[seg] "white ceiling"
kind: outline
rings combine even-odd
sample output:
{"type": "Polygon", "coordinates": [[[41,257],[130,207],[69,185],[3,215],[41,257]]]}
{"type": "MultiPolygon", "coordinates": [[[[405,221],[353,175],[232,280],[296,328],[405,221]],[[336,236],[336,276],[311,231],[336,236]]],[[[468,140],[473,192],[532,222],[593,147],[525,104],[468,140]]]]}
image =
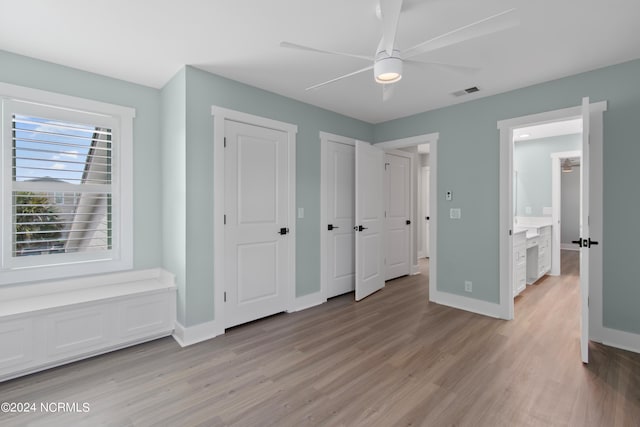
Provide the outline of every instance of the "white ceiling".
{"type": "Polygon", "coordinates": [[[369,65],[367,61],[279,48],[279,42],[287,41],[324,49],[373,56],[382,32],[375,14],[376,0],[60,0],[0,0],[0,49],[49,61],[157,88],[162,87],[183,65],[188,64],[217,74],[372,123],[385,121],[590,70],[640,57],[637,24],[640,20],[640,0],[405,0],[398,35],[400,46],[408,47],[454,29],[513,7],[517,8],[521,23],[519,27],[420,55],[420,59],[481,67],[477,73],[462,74],[433,66],[406,69],[392,99],[382,103],[381,86],[374,82],[372,73],[361,74],[314,91],[304,91],[306,87],[369,65]],[[472,86],[480,87],[480,92],[456,98],[451,93],[472,86]]]}
{"type": "Polygon", "coordinates": [[[514,142],[532,140],[549,137],[574,134],[582,133],[582,118],[577,119],[555,122],[538,125],[519,128],[514,130],[514,142]]]}

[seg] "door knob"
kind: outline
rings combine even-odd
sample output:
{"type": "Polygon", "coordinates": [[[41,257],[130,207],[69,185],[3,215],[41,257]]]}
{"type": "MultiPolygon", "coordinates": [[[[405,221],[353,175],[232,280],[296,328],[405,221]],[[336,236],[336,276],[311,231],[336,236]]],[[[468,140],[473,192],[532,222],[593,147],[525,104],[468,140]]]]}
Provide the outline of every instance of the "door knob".
{"type": "Polygon", "coordinates": [[[406,225],[410,225],[411,223],[411,221],[410,220],[406,220],[406,225]]]}
{"type": "Polygon", "coordinates": [[[334,229],[337,229],[341,227],[335,226],[332,224],[328,224],[328,230],[331,231],[334,229]]]}
{"type": "Polygon", "coordinates": [[[356,227],[355,225],[354,230],[361,232],[364,230],[369,229],[366,227],[364,227],[361,225],[357,226],[356,227]]]}
{"type": "Polygon", "coordinates": [[[278,233],[278,234],[283,235],[285,235],[289,233],[289,229],[285,227],[282,228],[281,227],[278,233]]]}
{"type": "Polygon", "coordinates": [[[582,239],[580,238],[577,240],[572,241],[570,242],[576,244],[580,247],[582,247],[582,239]]]}

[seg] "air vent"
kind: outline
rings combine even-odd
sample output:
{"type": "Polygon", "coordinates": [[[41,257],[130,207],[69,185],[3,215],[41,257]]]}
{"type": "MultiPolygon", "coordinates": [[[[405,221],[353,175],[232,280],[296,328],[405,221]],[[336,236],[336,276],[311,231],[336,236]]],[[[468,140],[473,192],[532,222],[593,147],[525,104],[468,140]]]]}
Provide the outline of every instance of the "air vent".
{"type": "Polygon", "coordinates": [[[457,97],[458,97],[476,92],[480,91],[479,90],[479,88],[475,86],[473,87],[472,87],[454,92],[451,94],[453,95],[457,97]]]}

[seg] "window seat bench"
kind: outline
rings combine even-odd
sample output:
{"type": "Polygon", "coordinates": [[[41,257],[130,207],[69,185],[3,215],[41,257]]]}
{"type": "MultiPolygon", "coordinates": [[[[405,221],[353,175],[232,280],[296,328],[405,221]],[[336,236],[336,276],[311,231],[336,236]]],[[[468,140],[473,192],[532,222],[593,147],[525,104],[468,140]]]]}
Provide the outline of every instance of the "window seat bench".
{"type": "Polygon", "coordinates": [[[176,289],[174,276],[162,269],[150,269],[27,284],[0,286],[0,381],[2,381],[161,337],[171,335],[174,329],[176,316],[176,289]]]}

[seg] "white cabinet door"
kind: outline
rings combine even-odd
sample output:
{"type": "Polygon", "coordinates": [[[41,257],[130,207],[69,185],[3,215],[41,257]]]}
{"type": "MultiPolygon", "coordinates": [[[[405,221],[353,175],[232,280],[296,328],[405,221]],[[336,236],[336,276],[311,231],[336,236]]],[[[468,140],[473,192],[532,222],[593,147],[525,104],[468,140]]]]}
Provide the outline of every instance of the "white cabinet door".
{"type": "Polygon", "coordinates": [[[285,132],[226,120],[225,125],[226,146],[225,151],[225,287],[226,296],[225,311],[225,326],[229,327],[281,312],[286,309],[286,294],[288,287],[288,254],[291,236],[287,234],[290,220],[288,205],[288,138],[285,132]]]}
{"type": "Polygon", "coordinates": [[[355,146],[333,141],[329,141],[327,147],[326,169],[327,184],[327,229],[320,231],[329,234],[327,245],[327,299],[355,290],[355,238],[354,234],[355,216],[355,146]]]}
{"type": "Polygon", "coordinates": [[[356,275],[355,294],[356,300],[360,300],[384,287],[384,205],[383,195],[384,167],[384,154],[382,150],[365,142],[356,141],[356,225],[358,229],[356,233],[356,275]]]}
{"type": "Polygon", "coordinates": [[[388,280],[410,274],[410,234],[411,228],[409,222],[411,215],[411,185],[410,181],[411,173],[411,158],[386,153],[384,166],[385,180],[384,196],[385,200],[385,247],[386,251],[385,280],[388,280]]]}

